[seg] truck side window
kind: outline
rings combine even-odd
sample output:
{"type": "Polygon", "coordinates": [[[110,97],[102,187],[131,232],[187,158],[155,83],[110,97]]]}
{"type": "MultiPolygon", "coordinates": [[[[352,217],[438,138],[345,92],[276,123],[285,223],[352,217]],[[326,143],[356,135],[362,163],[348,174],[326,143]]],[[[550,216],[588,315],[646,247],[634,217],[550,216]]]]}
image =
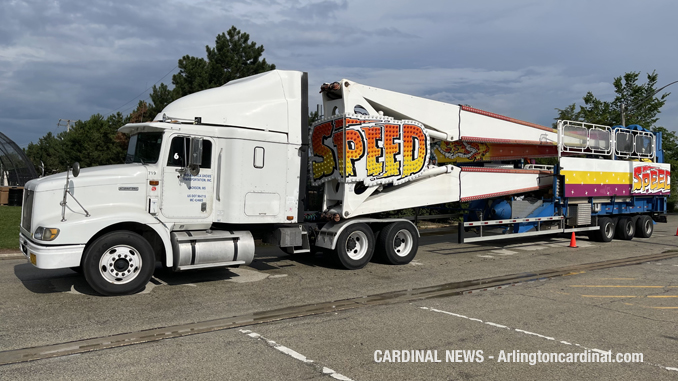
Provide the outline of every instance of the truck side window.
{"type": "Polygon", "coordinates": [[[254,152],[254,160],[253,164],[255,168],[259,168],[259,169],[264,167],[265,151],[266,150],[262,147],[255,147],[254,152]]]}
{"type": "MultiPolygon", "coordinates": [[[[174,137],[171,142],[169,155],[168,157],[167,166],[176,167],[185,167],[185,160],[184,155],[188,155],[189,152],[190,138],[184,137],[174,137]]],[[[201,168],[211,168],[212,145],[210,140],[204,139],[203,142],[203,151],[201,168]]]]}

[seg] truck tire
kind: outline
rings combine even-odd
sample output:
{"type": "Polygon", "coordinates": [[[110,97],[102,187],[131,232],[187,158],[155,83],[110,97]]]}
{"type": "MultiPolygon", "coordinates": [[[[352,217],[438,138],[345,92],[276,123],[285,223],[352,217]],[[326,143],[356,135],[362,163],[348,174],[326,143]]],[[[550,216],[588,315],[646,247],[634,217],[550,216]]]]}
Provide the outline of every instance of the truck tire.
{"type": "Polygon", "coordinates": [[[347,226],[339,236],[334,253],[338,264],[347,269],[359,269],[364,267],[371,259],[373,255],[375,246],[375,241],[373,233],[369,226],[363,223],[359,223],[347,226]]]}
{"type": "Polygon", "coordinates": [[[646,215],[642,215],[637,219],[636,226],[636,233],[638,237],[645,238],[651,238],[654,228],[654,222],[651,217],[646,215]]]}
{"type": "Polygon", "coordinates": [[[377,248],[381,258],[383,260],[390,264],[397,265],[407,264],[414,258],[418,250],[418,235],[416,230],[411,224],[404,222],[395,222],[388,225],[381,231],[377,241],[377,248]]]}
{"type": "Polygon", "coordinates": [[[614,222],[611,218],[607,217],[603,217],[599,219],[598,227],[599,225],[599,230],[597,233],[596,240],[600,242],[611,242],[615,234],[615,226],[614,222]]]}
{"type": "Polygon", "coordinates": [[[87,282],[95,291],[103,295],[117,295],[132,294],[143,290],[150,279],[155,269],[155,259],[154,252],[150,244],[139,234],[129,231],[114,231],[97,238],[86,250],[82,267],[87,282]]]}
{"type": "Polygon", "coordinates": [[[620,218],[616,227],[616,238],[623,240],[631,240],[635,235],[635,224],[633,218],[629,217],[620,218]]]}

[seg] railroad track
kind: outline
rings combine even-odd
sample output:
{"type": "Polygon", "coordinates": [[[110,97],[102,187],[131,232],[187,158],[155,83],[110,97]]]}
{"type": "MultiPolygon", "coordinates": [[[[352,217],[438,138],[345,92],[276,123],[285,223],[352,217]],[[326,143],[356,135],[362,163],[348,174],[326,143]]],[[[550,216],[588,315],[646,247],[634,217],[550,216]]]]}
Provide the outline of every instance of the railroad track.
{"type": "Polygon", "coordinates": [[[281,308],[187,324],[171,326],[62,343],[0,352],[0,366],[11,364],[76,354],[149,342],[276,321],[364,307],[408,302],[466,294],[475,291],[511,286],[521,283],[578,274],[587,271],[632,265],[678,257],[678,251],[575,265],[545,270],[487,278],[449,283],[433,286],[402,290],[334,301],[281,308]]]}

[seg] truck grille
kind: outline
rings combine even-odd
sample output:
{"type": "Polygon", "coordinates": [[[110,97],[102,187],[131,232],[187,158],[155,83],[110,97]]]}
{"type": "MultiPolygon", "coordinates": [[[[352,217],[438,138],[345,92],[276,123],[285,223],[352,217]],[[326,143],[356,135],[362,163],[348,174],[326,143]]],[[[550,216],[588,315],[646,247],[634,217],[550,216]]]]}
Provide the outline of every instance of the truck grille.
{"type": "Polygon", "coordinates": [[[25,229],[30,233],[31,231],[31,225],[32,213],[34,197],[34,191],[32,190],[24,189],[24,196],[22,208],[22,213],[21,226],[25,229]]]}

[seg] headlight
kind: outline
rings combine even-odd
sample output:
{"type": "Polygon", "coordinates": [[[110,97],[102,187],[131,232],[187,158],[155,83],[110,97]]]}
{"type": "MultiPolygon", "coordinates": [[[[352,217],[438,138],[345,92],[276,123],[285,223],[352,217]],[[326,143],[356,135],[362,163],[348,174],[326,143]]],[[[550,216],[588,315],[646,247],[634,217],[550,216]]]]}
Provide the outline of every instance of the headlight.
{"type": "Polygon", "coordinates": [[[34,233],[33,236],[36,240],[50,241],[54,240],[58,235],[59,233],[59,229],[55,228],[50,228],[38,227],[34,233]]]}

